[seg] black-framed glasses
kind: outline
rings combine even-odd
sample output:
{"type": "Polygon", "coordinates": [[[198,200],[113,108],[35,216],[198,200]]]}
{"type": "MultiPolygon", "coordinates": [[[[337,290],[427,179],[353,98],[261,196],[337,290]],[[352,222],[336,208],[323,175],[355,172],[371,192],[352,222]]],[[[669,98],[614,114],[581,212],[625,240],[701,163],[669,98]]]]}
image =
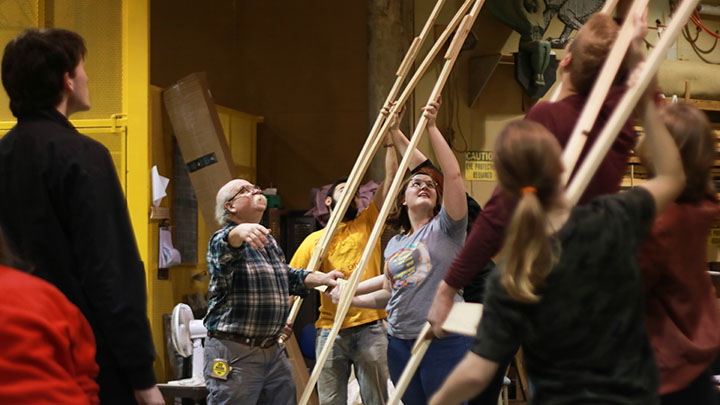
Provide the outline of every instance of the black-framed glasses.
{"type": "Polygon", "coordinates": [[[261,191],[260,187],[256,185],[252,185],[254,186],[245,186],[241,187],[239,191],[226,201],[228,203],[232,201],[239,196],[248,196],[261,191]]]}

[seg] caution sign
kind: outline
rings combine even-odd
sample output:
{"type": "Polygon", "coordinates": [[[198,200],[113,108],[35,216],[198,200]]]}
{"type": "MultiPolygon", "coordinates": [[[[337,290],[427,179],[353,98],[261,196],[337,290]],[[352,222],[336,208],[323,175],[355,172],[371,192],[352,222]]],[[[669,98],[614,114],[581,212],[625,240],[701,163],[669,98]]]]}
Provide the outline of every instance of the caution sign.
{"type": "Polygon", "coordinates": [[[708,245],[711,246],[720,247],[720,222],[716,222],[711,226],[710,233],[708,241],[708,245]]]}
{"type": "Polygon", "coordinates": [[[465,179],[472,181],[496,181],[496,175],[493,162],[493,151],[466,151],[465,166],[465,179]]]}

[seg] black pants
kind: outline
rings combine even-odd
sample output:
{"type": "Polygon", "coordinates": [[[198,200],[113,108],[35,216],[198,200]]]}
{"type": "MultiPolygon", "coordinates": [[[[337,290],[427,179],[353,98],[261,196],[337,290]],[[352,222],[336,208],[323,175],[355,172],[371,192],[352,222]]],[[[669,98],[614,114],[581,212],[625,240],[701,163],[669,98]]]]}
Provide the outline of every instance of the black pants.
{"type": "Polygon", "coordinates": [[[715,388],[709,368],[704,372],[688,386],[682,390],[661,396],[661,405],[683,405],[690,404],[715,405],[720,404],[718,392],[715,388]]]}

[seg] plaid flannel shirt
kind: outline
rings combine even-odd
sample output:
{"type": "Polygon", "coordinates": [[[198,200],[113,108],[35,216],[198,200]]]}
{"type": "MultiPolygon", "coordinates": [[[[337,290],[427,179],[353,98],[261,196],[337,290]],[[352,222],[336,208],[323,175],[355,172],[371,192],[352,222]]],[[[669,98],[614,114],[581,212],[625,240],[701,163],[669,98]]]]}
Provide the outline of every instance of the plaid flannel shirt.
{"type": "Polygon", "coordinates": [[[282,251],[272,236],[267,236],[270,242],[263,251],[254,249],[246,243],[237,248],[230,246],[227,235],[238,224],[230,223],[215,233],[210,240],[207,253],[207,262],[210,279],[208,290],[209,294],[209,308],[203,323],[209,331],[220,331],[255,338],[267,338],[277,336],[285,326],[289,310],[289,294],[304,296],[308,293],[303,281],[309,272],[303,269],[295,269],[287,265],[282,251]]]}

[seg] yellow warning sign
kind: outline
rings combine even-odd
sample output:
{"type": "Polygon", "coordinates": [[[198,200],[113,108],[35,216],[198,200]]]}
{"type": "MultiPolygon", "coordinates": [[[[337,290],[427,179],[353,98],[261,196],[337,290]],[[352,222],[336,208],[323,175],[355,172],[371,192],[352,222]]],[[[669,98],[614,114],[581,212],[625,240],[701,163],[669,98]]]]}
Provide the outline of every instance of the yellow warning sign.
{"type": "Polygon", "coordinates": [[[715,222],[711,227],[708,241],[708,245],[713,246],[720,247],[720,222],[715,222]]]}
{"type": "Polygon", "coordinates": [[[472,181],[496,181],[496,175],[493,162],[493,151],[467,151],[465,159],[465,179],[472,181]]]}

